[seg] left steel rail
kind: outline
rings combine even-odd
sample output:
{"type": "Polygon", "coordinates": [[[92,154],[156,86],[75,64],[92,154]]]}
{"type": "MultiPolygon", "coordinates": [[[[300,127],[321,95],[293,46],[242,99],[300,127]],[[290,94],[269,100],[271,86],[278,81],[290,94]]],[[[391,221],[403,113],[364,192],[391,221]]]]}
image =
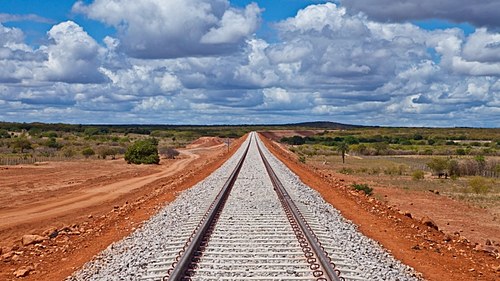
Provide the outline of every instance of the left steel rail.
{"type": "Polygon", "coordinates": [[[226,201],[238,176],[249,149],[252,140],[250,134],[248,143],[242,156],[235,168],[210,206],[200,222],[183,248],[176,259],[171,268],[163,280],[174,281],[178,281],[185,280],[186,273],[190,270],[190,266],[193,260],[196,256],[199,248],[203,246],[206,234],[217,220],[218,216],[226,201]]]}

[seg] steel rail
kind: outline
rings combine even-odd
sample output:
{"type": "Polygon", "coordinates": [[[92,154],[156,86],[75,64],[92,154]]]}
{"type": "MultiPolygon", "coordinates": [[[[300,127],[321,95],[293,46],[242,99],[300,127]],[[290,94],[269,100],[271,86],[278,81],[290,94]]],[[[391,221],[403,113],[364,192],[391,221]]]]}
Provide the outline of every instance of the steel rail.
{"type": "Polygon", "coordinates": [[[204,218],[196,229],[194,235],[190,241],[189,245],[185,248],[184,252],[178,261],[173,264],[173,269],[163,280],[178,281],[185,280],[186,273],[188,270],[198,250],[202,244],[206,233],[217,218],[217,215],[223,207],[228,196],[240,171],[249,149],[251,142],[251,136],[249,136],[249,141],[245,150],[241,158],[233,171],[214,201],[205,214],[204,218]]]}
{"type": "MultiPolygon", "coordinates": [[[[317,237],[312,230],[304,220],[302,215],[272,168],[265,156],[260,146],[258,141],[256,141],[257,147],[260,155],[277,193],[282,197],[282,201],[287,205],[284,209],[289,209],[292,213],[295,220],[300,227],[315,255],[318,259],[324,272],[330,281],[341,281],[345,279],[340,276],[340,272],[332,263],[331,259],[327,254],[322,246],[319,245],[317,237]]],[[[320,280],[326,280],[322,277],[317,279],[320,280]]],[[[318,269],[311,266],[311,269],[318,269]]]]}

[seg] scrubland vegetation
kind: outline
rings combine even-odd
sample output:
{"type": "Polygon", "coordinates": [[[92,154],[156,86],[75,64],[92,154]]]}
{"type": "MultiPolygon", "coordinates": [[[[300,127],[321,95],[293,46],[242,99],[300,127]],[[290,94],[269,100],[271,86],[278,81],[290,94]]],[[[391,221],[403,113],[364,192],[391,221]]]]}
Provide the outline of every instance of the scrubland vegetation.
{"type": "MultiPolygon", "coordinates": [[[[482,206],[498,206],[500,201],[500,129],[458,128],[388,128],[343,126],[341,130],[321,129],[317,134],[305,137],[295,136],[282,138],[281,142],[289,145],[289,149],[298,155],[298,161],[323,165],[340,173],[354,175],[359,178],[399,187],[406,190],[437,190],[443,194],[477,203],[482,206]]],[[[237,138],[250,131],[262,130],[292,129],[297,130],[318,129],[314,123],[303,126],[189,126],[135,125],[82,125],[27,123],[0,123],[0,164],[32,163],[36,161],[82,159],[113,159],[125,157],[127,150],[145,146],[143,141],[151,140],[156,146],[155,150],[164,158],[175,158],[178,154],[177,148],[185,145],[202,136],[210,136],[226,138],[237,138]]],[[[157,163],[157,158],[152,156],[146,160],[135,161],[130,151],[127,161],[133,163],[157,163]]]]}
{"type": "Polygon", "coordinates": [[[161,156],[171,159],[176,157],[178,153],[175,149],[184,146],[197,139],[205,136],[227,138],[238,138],[251,131],[255,131],[271,129],[304,129],[304,127],[296,126],[259,126],[255,125],[249,126],[244,125],[238,126],[189,126],[159,125],[83,125],[61,124],[27,123],[16,123],[0,122],[0,164],[34,163],[35,161],[85,159],[112,159],[124,157],[128,148],[136,142],[145,139],[156,139],[158,152],[161,156]]]}
{"type": "Polygon", "coordinates": [[[436,192],[471,202],[480,206],[496,208],[500,211],[500,129],[450,128],[375,128],[358,128],[330,131],[326,130],[316,135],[305,137],[297,136],[282,138],[281,142],[289,145],[289,149],[298,155],[300,161],[326,167],[340,173],[352,175],[364,180],[381,184],[394,186],[407,190],[436,192]],[[343,163],[343,153],[348,155],[343,163]]]}
{"type": "MultiPolygon", "coordinates": [[[[157,142],[157,151],[166,158],[173,158],[179,154],[174,148],[182,147],[201,136],[210,136],[226,138],[237,138],[256,128],[245,127],[209,126],[204,127],[188,126],[134,125],[80,125],[58,124],[26,123],[10,123],[0,122],[0,164],[32,163],[39,160],[64,160],[93,158],[104,159],[114,159],[118,157],[124,157],[127,149],[140,140],[153,139],[157,142]]],[[[150,159],[152,163],[158,162],[150,159]]]]}

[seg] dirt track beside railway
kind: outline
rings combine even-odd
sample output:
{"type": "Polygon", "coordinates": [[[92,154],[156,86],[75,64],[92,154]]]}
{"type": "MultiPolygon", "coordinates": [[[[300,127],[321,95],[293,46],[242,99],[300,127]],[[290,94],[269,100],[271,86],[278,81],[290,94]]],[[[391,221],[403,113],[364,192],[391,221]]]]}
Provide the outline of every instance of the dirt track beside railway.
{"type": "Polygon", "coordinates": [[[0,187],[2,191],[0,213],[2,220],[0,227],[0,280],[20,280],[13,274],[26,272],[22,280],[62,280],[109,245],[132,232],[166,203],[174,200],[178,192],[190,187],[207,176],[225,162],[234,152],[242,141],[238,140],[232,144],[229,152],[224,144],[205,139],[182,151],[181,157],[174,160],[162,159],[161,165],[128,165],[122,160],[100,160],[53,163],[11,167],[2,167],[0,171],[1,182],[0,187]],[[44,238],[43,242],[23,246],[22,237],[28,234],[40,235],[44,238]]]}

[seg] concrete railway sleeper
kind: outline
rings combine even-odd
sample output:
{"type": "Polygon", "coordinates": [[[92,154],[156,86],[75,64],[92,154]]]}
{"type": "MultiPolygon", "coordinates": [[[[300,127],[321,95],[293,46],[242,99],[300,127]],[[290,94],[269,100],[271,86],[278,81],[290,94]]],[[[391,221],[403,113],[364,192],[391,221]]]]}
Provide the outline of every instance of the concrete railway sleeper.
{"type": "MultiPolygon", "coordinates": [[[[335,266],[336,256],[330,256],[320,242],[320,235],[316,236],[312,226],[318,223],[308,223],[300,208],[296,205],[272,168],[261,149],[256,133],[251,133],[244,152],[236,167],[212,203],[162,279],[175,281],[182,280],[299,280],[334,281],[345,280],[335,266]]],[[[150,271],[158,274],[165,269],[166,262],[162,262],[150,271]]],[[[345,265],[349,272],[356,272],[355,266],[345,265]]],[[[350,280],[362,280],[353,276],[350,280]]]]}

